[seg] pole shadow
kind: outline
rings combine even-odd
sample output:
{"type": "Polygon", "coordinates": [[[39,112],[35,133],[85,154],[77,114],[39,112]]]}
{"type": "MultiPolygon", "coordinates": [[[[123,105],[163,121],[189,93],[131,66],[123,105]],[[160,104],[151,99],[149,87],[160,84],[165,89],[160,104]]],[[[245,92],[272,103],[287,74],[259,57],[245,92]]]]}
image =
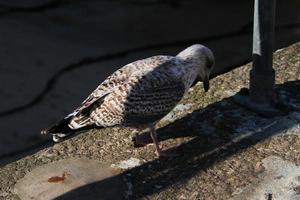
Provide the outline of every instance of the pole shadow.
{"type": "MultiPolygon", "coordinates": [[[[233,97],[229,97],[219,102],[214,103],[201,110],[197,110],[181,119],[158,130],[158,134],[161,141],[181,137],[192,136],[192,139],[185,143],[183,143],[178,147],[182,150],[183,155],[179,157],[165,159],[158,159],[145,163],[140,166],[130,169],[120,174],[101,181],[82,186],[60,196],[54,199],[57,200],[81,199],[119,199],[112,193],[108,193],[107,185],[115,180],[123,180],[127,176],[127,181],[132,183],[132,196],[128,199],[139,199],[159,192],[173,185],[180,185],[185,183],[196,174],[206,170],[212,166],[225,160],[229,157],[242,151],[262,141],[279,134],[299,123],[297,120],[292,120],[293,113],[283,117],[269,118],[263,118],[255,114],[248,111],[233,103],[233,97]],[[284,123],[288,120],[289,123],[284,123]]],[[[286,95],[294,103],[300,103],[300,95],[298,91],[300,86],[300,80],[288,82],[280,85],[276,85],[276,90],[286,95]]],[[[123,197],[118,198],[123,200],[123,197]]]]}

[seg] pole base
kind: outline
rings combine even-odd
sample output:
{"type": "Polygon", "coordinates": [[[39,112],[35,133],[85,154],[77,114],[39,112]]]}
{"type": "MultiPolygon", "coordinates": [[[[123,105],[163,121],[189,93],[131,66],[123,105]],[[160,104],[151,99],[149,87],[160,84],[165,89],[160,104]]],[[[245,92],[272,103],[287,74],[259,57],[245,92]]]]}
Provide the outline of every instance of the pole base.
{"type": "Polygon", "coordinates": [[[263,117],[267,117],[268,118],[278,116],[282,116],[286,115],[293,110],[284,99],[279,97],[279,95],[268,104],[262,104],[254,103],[250,98],[250,92],[248,88],[242,88],[233,98],[234,102],[259,115],[263,117]]]}

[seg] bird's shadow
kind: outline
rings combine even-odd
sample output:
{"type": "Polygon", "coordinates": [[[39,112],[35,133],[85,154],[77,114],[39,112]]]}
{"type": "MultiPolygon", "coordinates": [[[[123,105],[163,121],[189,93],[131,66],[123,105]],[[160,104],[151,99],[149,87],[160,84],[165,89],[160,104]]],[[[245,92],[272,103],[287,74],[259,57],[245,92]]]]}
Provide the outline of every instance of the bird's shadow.
{"type": "MultiPolygon", "coordinates": [[[[185,183],[196,174],[207,169],[213,165],[223,161],[227,158],[244,150],[293,126],[298,122],[290,120],[293,123],[281,124],[281,117],[269,119],[263,118],[242,108],[234,103],[231,97],[212,104],[201,110],[197,110],[179,120],[158,130],[158,134],[161,141],[167,140],[171,138],[190,137],[188,141],[180,145],[183,155],[178,157],[170,158],[156,159],[112,177],[77,188],[54,199],[58,200],[77,199],[81,196],[85,199],[117,199],[117,197],[112,197],[112,193],[107,192],[107,186],[116,180],[122,180],[127,174],[131,175],[128,181],[131,182],[133,193],[131,199],[139,199],[161,191],[175,184],[178,185],[185,183]]],[[[300,94],[297,92],[300,86],[300,81],[293,81],[279,85],[275,85],[278,90],[282,91],[293,100],[300,102],[300,94]]]]}

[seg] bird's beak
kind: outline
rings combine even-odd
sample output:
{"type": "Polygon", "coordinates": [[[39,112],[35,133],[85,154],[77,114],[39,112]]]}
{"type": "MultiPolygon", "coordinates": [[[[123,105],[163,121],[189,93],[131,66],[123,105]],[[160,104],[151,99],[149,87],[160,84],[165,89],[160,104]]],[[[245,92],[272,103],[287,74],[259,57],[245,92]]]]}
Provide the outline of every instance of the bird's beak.
{"type": "Polygon", "coordinates": [[[203,82],[204,91],[207,92],[209,89],[209,78],[206,78],[203,82]]]}

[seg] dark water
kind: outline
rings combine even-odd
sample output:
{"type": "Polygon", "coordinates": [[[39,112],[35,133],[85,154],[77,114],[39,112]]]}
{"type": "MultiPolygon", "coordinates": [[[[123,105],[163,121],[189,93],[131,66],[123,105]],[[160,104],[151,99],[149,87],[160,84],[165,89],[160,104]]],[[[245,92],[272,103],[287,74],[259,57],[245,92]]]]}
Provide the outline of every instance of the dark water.
{"type": "MultiPolygon", "coordinates": [[[[208,1],[170,1],[151,0],[135,1],[103,1],[89,0],[60,1],[54,5],[49,1],[6,1],[0,0],[0,7],[0,101],[0,163],[4,163],[27,151],[37,147],[41,148],[49,141],[50,137],[43,137],[39,134],[40,130],[64,116],[74,109],[105,77],[128,62],[158,54],[168,54],[173,55],[184,48],[194,43],[201,43],[211,48],[215,54],[217,64],[215,73],[222,73],[251,59],[253,1],[248,0],[242,1],[235,0],[225,1],[216,0],[208,1]]],[[[276,48],[284,47],[300,40],[300,0],[279,0],[277,4],[276,29],[276,48]]]]}

